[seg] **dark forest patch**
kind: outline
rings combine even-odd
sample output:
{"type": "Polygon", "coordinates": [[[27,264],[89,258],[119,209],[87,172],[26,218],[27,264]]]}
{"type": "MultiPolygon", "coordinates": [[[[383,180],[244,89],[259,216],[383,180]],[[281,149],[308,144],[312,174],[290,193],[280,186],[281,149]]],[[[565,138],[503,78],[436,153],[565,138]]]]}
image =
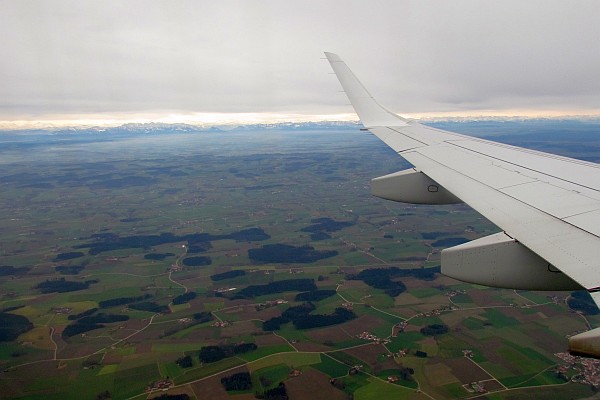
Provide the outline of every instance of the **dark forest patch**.
{"type": "Polygon", "coordinates": [[[169,253],[149,253],[145,255],[144,254],[144,259],[150,260],[163,261],[165,258],[175,256],[175,254],[173,253],[167,252],[169,253]]]}
{"type": "Polygon", "coordinates": [[[319,301],[332,296],[336,294],[336,290],[332,289],[320,289],[316,290],[310,291],[300,293],[295,296],[295,301],[319,301]]]}
{"type": "Polygon", "coordinates": [[[205,252],[211,249],[213,245],[209,242],[193,242],[188,241],[187,252],[188,253],[192,254],[193,253],[200,253],[205,252]]]}
{"type": "Polygon", "coordinates": [[[581,311],[584,315],[597,315],[600,311],[598,307],[593,300],[590,294],[586,291],[582,290],[583,291],[578,291],[572,292],[570,296],[567,301],[569,307],[577,311],[581,311]]]}
{"type": "Polygon", "coordinates": [[[6,265],[2,265],[4,266],[0,266],[0,276],[21,275],[23,275],[27,273],[30,269],[29,267],[17,267],[6,265]]]}
{"type": "Polygon", "coordinates": [[[304,278],[302,279],[292,279],[276,281],[261,285],[251,285],[239,291],[234,298],[243,298],[260,296],[270,294],[279,293],[287,291],[298,291],[302,292],[316,290],[317,288],[313,279],[304,278]]]}
{"type": "Polygon", "coordinates": [[[59,262],[72,259],[81,257],[85,255],[84,253],[80,252],[68,252],[66,253],[61,253],[56,256],[52,261],[55,262],[59,262]]]}
{"type": "Polygon", "coordinates": [[[446,238],[438,240],[432,243],[433,248],[434,247],[450,247],[459,245],[465,243],[469,241],[467,238],[461,237],[449,237],[451,238],[446,238]]]}
{"type": "Polygon", "coordinates": [[[258,249],[248,249],[248,255],[251,260],[258,263],[311,263],[326,258],[335,256],[339,253],[334,250],[315,250],[313,247],[306,245],[298,247],[284,244],[270,244],[258,249]]]}
{"type": "Polygon", "coordinates": [[[173,298],[172,303],[175,305],[183,304],[188,302],[193,299],[197,296],[196,292],[192,291],[180,295],[173,298]]]}
{"type": "Polygon", "coordinates": [[[217,281],[234,278],[236,277],[245,276],[246,274],[247,273],[243,270],[233,270],[221,273],[212,275],[210,277],[212,281],[217,281]]]}
{"type": "Polygon", "coordinates": [[[397,267],[385,268],[372,268],[363,270],[356,274],[347,275],[347,279],[352,280],[361,280],[368,285],[375,288],[384,290],[384,292],[394,298],[406,290],[405,285],[400,281],[392,279],[411,276],[426,281],[435,279],[437,273],[440,273],[441,269],[439,266],[431,268],[424,268],[402,269],[397,267]]]}
{"type": "Polygon", "coordinates": [[[21,334],[33,329],[34,325],[25,317],[20,315],[16,315],[3,312],[0,312],[0,342],[6,341],[10,341],[14,340],[21,334]]]}
{"type": "Polygon", "coordinates": [[[60,266],[56,266],[55,269],[58,272],[63,275],[76,275],[84,269],[84,266],[80,265],[62,265],[60,266]]]}
{"type": "Polygon", "coordinates": [[[429,336],[435,336],[447,333],[449,329],[447,325],[443,324],[434,324],[421,328],[420,332],[424,335],[429,336]]]}
{"type": "Polygon", "coordinates": [[[257,345],[253,343],[241,343],[233,345],[213,346],[205,346],[200,349],[199,356],[200,361],[204,363],[210,363],[218,361],[224,358],[231,357],[238,354],[241,354],[257,349],[257,345]]]}
{"type": "Polygon", "coordinates": [[[99,302],[99,308],[108,308],[133,303],[148,299],[152,297],[150,294],[146,294],[142,296],[132,297],[122,297],[104,300],[99,302]]]}
{"type": "Polygon", "coordinates": [[[338,231],[346,227],[354,225],[354,222],[337,221],[330,218],[323,217],[325,218],[318,218],[310,220],[314,224],[307,227],[301,229],[301,231],[306,232],[310,232],[314,233],[319,232],[333,232],[338,231]]]}
{"type": "Polygon", "coordinates": [[[279,330],[282,324],[292,322],[296,329],[308,329],[329,326],[339,324],[350,320],[357,317],[353,312],[341,307],[336,308],[332,314],[309,314],[317,308],[311,302],[307,302],[297,306],[293,306],[284,311],[281,316],[272,318],[263,323],[263,331],[272,331],[279,330]]]}
{"type": "Polygon", "coordinates": [[[252,384],[250,373],[246,372],[241,372],[221,378],[221,383],[224,387],[226,391],[236,391],[247,390],[251,388],[252,384]]]}
{"type": "Polygon", "coordinates": [[[93,308],[89,309],[77,314],[73,314],[68,316],[68,320],[77,320],[81,318],[89,316],[93,314],[98,311],[98,308],[93,308]]]}
{"type": "Polygon", "coordinates": [[[385,268],[373,268],[361,271],[359,274],[347,277],[348,279],[361,280],[368,285],[374,288],[381,289],[387,294],[393,298],[406,291],[406,286],[400,281],[396,281],[392,280],[393,272],[385,268]]]}
{"type": "Polygon", "coordinates": [[[210,245],[210,241],[219,240],[254,241],[268,240],[271,237],[260,228],[250,228],[244,230],[222,235],[214,235],[207,233],[197,233],[185,235],[175,235],[168,232],[164,232],[158,235],[146,235],[126,236],[122,237],[113,233],[103,233],[95,234],[90,237],[91,243],[74,246],[74,248],[79,249],[88,248],[91,255],[95,255],[102,252],[118,250],[130,248],[140,248],[149,250],[156,246],[167,244],[188,241],[188,248],[192,247],[192,252],[198,252],[210,245]]]}
{"type": "Polygon", "coordinates": [[[155,302],[145,301],[147,302],[143,302],[131,304],[128,305],[128,308],[135,310],[142,311],[157,313],[169,313],[169,308],[165,305],[160,305],[155,302]]]}
{"type": "Polygon", "coordinates": [[[90,324],[109,323],[120,322],[129,320],[129,315],[111,314],[99,313],[96,315],[88,315],[83,317],[78,320],[78,323],[85,324],[90,324]]]}
{"type": "Polygon", "coordinates": [[[330,235],[324,232],[315,232],[317,233],[313,233],[310,235],[310,239],[313,241],[318,241],[330,239],[331,237],[330,235]]]}
{"type": "Polygon", "coordinates": [[[84,282],[70,281],[65,280],[65,278],[54,280],[47,280],[38,284],[39,285],[34,286],[35,289],[39,289],[44,294],[55,292],[61,293],[82,290],[89,288],[90,285],[99,282],[96,280],[89,280],[84,282]]]}
{"type": "Polygon", "coordinates": [[[204,256],[193,256],[195,257],[190,257],[183,259],[182,263],[186,266],[192,267],[205,266],[212,264],[212,261],[210,257],[204,256]]]}

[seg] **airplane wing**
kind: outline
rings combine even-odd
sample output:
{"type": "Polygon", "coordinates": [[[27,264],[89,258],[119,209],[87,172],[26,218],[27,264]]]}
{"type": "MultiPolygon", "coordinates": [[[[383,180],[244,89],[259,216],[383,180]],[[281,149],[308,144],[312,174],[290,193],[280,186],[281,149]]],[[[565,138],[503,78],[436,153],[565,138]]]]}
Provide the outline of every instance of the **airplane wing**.
{"type": "MultiPolygon", "coordinates": [[[[567,290],[586,289],[600,306],[600,165],[499,143],[432,128],[398,116],[379,105],[339,56],[332,53],[324,53],[364,126],[416,168],[372,179],[373,195],[392,200],[425,204],[447,204],[463,201],[505,231],[442,251],[442,273],[461,280],[491,286],[535,290],[567,290]]],[[[570,350],[575,353],[600,356],[600,328],[570,338],[570,350]]]]}

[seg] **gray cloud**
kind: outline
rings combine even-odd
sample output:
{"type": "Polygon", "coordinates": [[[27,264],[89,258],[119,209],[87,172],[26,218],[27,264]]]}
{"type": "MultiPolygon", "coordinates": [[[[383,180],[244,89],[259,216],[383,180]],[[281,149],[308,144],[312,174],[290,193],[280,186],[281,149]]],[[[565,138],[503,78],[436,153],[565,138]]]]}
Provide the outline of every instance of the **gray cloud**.
{"type": "Polygon", "coordinates": [[[326,62],[319,60],[325,50],[339,53],[380,101],[396,112],[418,112],[523,109],[558,110],[600,110],[600,8],[595,1],[564,2],[560,1],[314,1],[53,1],[3,1],[0,8],[0,35],[4,38],[0,51],[0,119],[31,118],[45,114],[153,112],[250,112],[326,114],[350,112],[345,99],[335,93],[340,89],[326,62]]]}

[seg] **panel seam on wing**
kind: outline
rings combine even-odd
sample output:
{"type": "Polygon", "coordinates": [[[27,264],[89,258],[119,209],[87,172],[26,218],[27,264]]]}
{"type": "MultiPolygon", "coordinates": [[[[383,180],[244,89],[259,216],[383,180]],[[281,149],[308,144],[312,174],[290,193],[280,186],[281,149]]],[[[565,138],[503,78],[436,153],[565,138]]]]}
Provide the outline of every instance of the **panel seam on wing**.
{"type": "Polygon", "coordinates": [[[491,155],[456,144],[449,141],[444,141],[449,145],[477,154],[512,165],[516,166],[520,168],[540,174],[578,186],[588,189],[593,191],[600,192],[600,190],[593,187],[588,186],[563,178],[540,171],[518,164],[514,162],[505,160],[491,155]]]}
{"type": "MultiPolygon", "coordinates": [[[[514,200],[524,205],[540,212],[552,218],[568,224],[573,227],[597,238],[600,238],[600,236],[581,227],[573,224],[568,221],[566,221],[561,218],[551,214],[545,210],[541,209],[513,196],[493,187],[488,184],[470,176],[466,176],[461,172],[450,166],[443,164],[427,155],[415,150],[407,153],[415,153],[429,160],[462,176],[480,184],[498,193],[514,200]]],[[[596,210],[590,210],[586,212],[592,212],[596,210]]],[[[418,165],[415,166],[420,169],[418,165]]],[[[446,188],[452,192],[454,191],[446,188]]],[[[578,258],[573,255],[574,258],[578,258]]]]}

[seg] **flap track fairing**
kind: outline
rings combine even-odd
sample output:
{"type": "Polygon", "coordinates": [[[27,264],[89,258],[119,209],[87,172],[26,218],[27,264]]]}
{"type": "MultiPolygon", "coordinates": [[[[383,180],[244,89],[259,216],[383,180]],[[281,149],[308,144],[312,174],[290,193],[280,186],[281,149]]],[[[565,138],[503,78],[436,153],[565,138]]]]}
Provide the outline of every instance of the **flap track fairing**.
{"type": "Polygon", "coordinates": [[[416,204],[426,204],[433,205],[462,203],[460,199],[422,172],[415,169],[409,169],[379,177],[371,180],[372,195],[388,200],[416,204]]]}

